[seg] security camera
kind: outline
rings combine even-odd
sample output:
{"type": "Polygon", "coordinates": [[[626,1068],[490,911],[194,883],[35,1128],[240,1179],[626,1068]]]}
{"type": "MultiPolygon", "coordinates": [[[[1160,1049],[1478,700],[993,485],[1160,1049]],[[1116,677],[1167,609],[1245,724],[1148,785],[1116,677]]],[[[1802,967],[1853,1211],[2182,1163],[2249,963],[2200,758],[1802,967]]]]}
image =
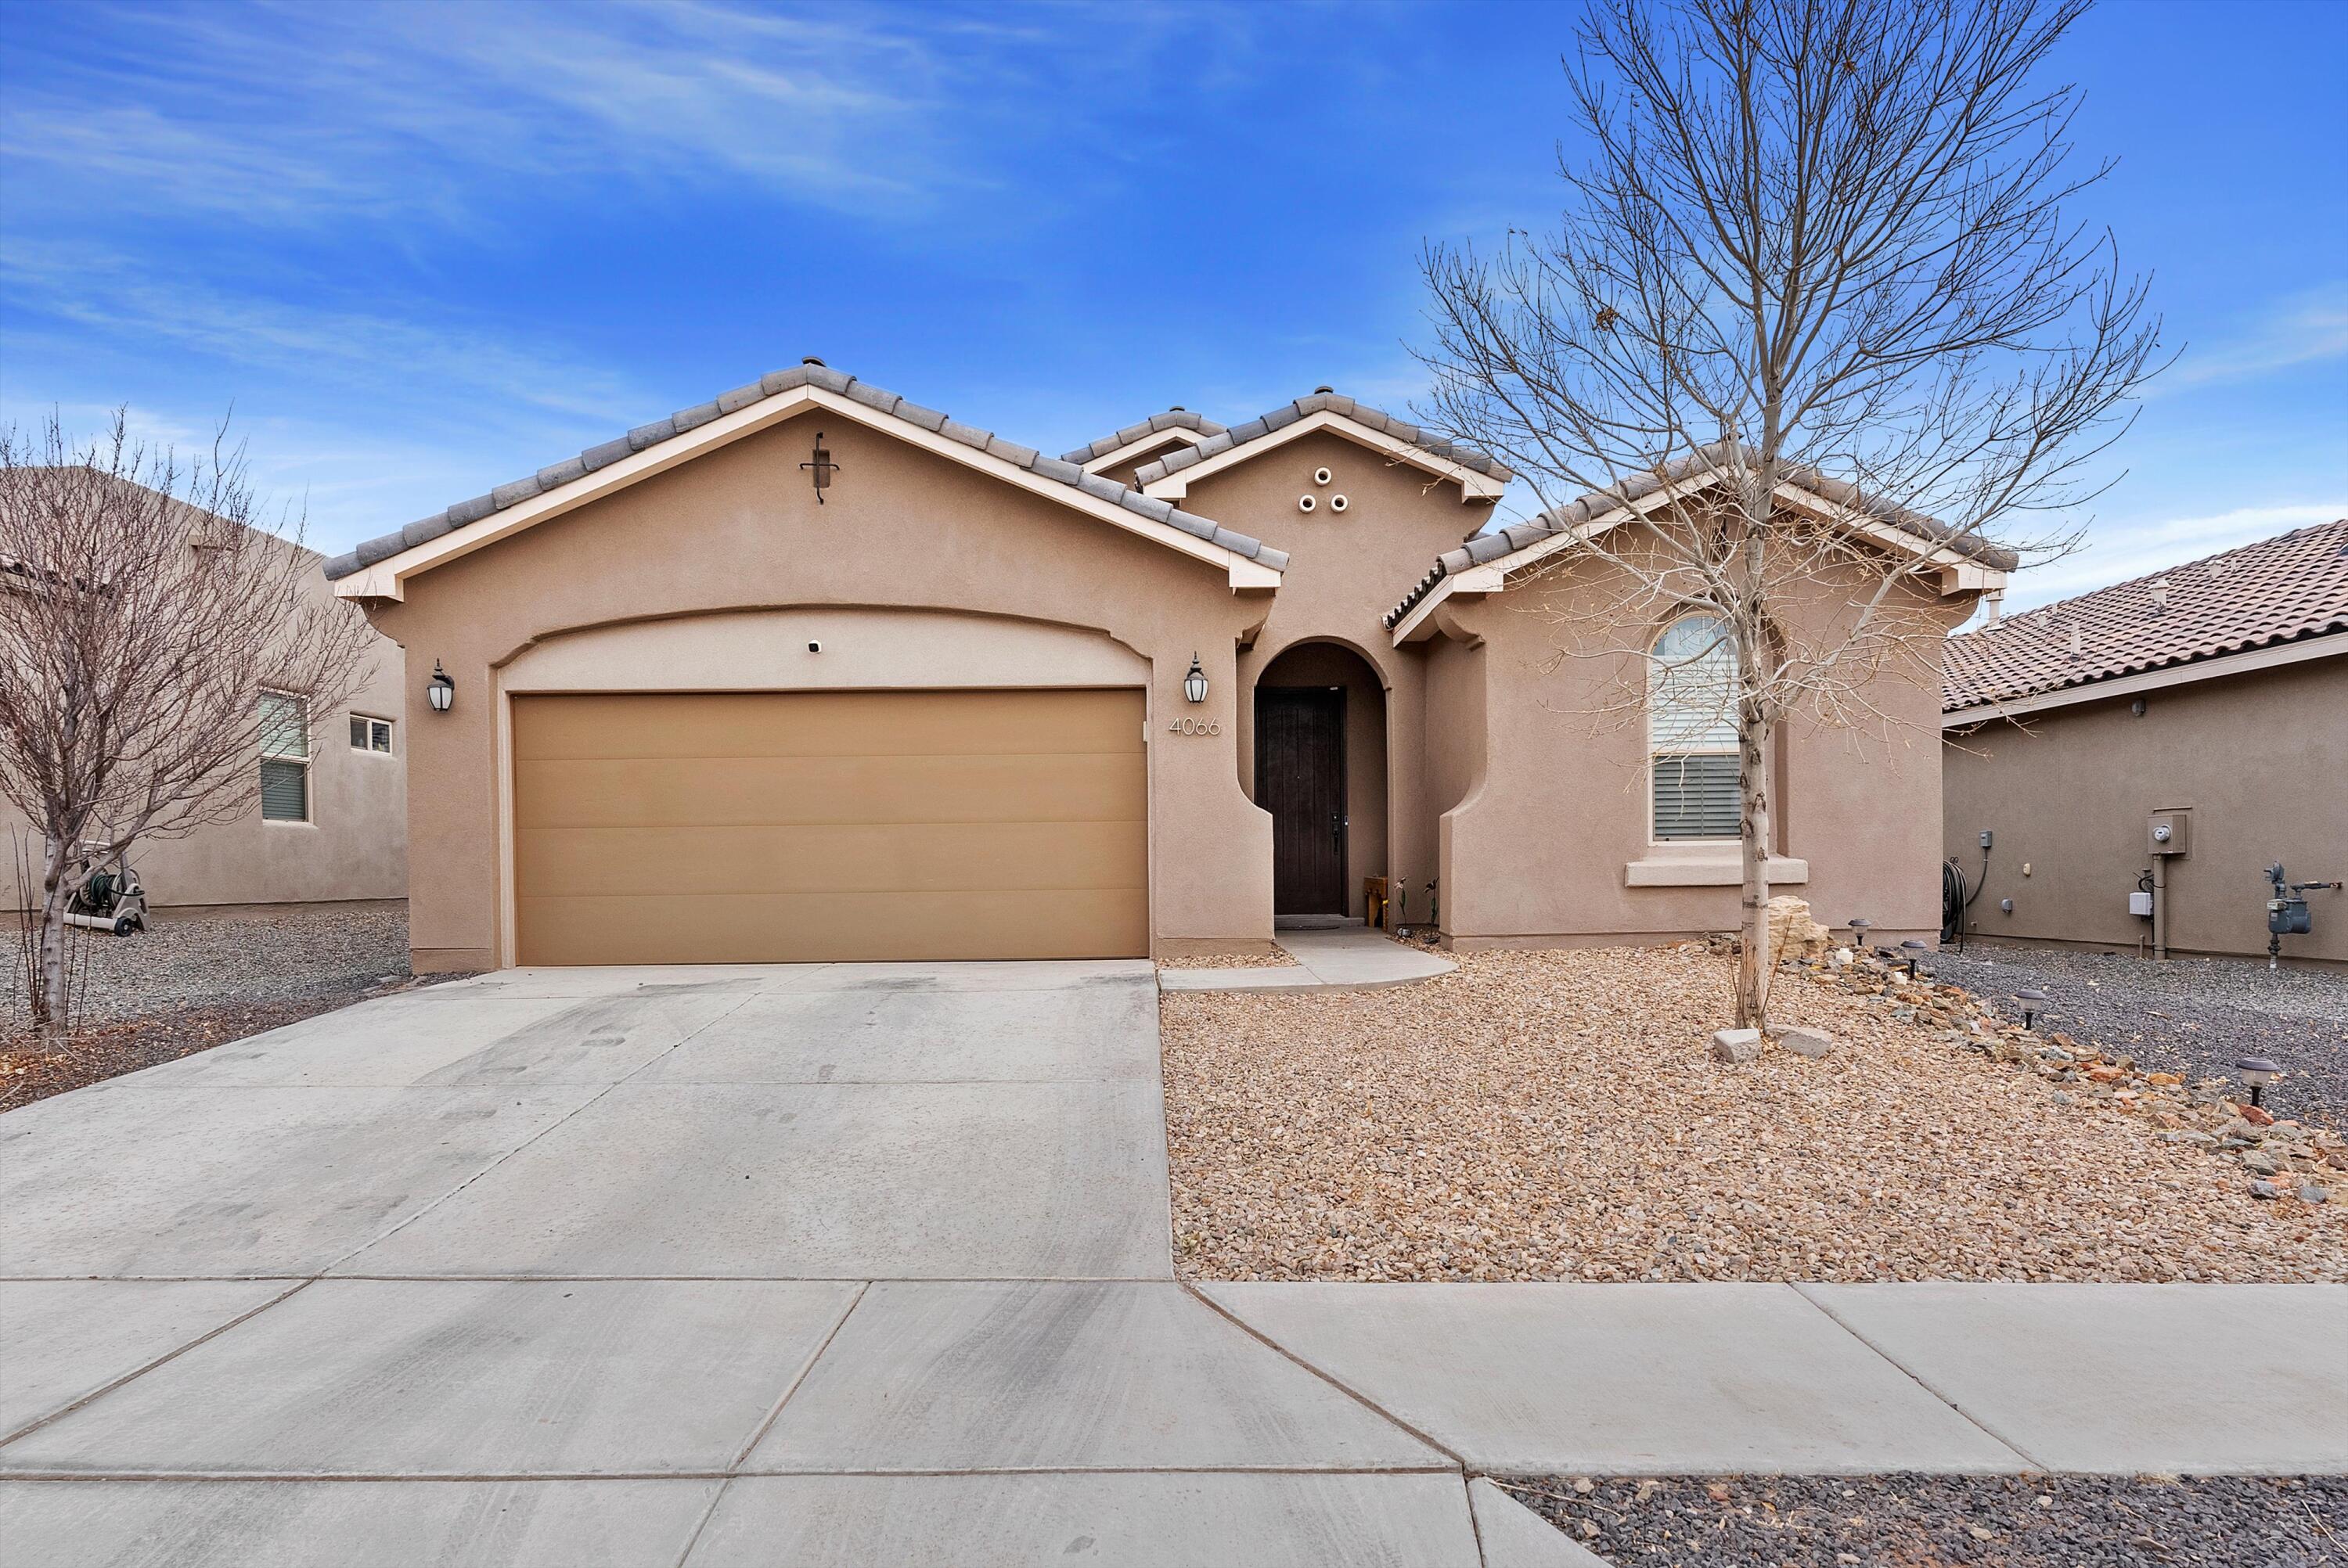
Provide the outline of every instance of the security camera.
{"type": "Polygon", "coordinates": [[[807,644],[807,651],[811,653],[819,653],[822,651],[820,642],[816,641],[809,641],[807,644]]]}

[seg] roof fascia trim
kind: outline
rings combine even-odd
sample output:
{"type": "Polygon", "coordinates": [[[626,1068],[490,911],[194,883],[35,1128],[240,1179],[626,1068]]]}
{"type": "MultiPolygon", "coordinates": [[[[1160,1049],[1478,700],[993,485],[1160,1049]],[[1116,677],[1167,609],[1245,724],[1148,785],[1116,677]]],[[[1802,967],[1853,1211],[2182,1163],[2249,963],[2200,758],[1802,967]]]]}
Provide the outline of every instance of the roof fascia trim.
{"type": "Polygon", "coordinates": [[[2256,671],[2332,656],[2348,656],[2348,632],[2333,632],[2083,683],[2022,697],[1982,702],[1946,712],[1942,719],[1943,732],[2042,711],[2256,671]]]}
{"type": "Polygon", "coordinates": [[[333,584],[338,598],[402,600],[407,580],[544,521],[580,507],[813,407],[829,411],[1208,563],[1226,568],[1232,589],[1278,587],[1281,571],[1195,536],[947,437],[839,394],[810,384],[775,394],[497,513],[380,560],[333,584]]]}
{"type": "Polygon", "coordinates": [[[1242,464],[1303,436],[1325,430],[1461,487],[1461,504],[1498,500],[1505,489],[1505,482],[1453,462],[1331,410],[1323,408],[1245,443],[1239,444],[1143,487],[1143,494],[1158,499],[1179,500],[1186,497],[1190,483],[1242,464]]]}

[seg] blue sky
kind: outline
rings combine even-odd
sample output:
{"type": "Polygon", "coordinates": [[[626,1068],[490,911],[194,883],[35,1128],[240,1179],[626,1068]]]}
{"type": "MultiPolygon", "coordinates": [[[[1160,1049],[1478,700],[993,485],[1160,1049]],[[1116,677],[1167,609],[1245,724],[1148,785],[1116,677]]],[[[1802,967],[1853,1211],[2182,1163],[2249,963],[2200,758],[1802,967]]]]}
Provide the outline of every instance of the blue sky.
{"type": "MultiPolygon", "coordinates": [[[[231,405],[266,491],[307,511],[311,543],[335,550],[809,354],[962,418],[1055,451],[1175,403],[1236,421],[1324,383],[1400,411],[1423,385],[1405,344],[1426,337],[1416,258],[1425,239],[1489,239],[1554,221],[1568,5],[1308,4],[751,5],[741,4],[0,4],[0,415],[22,424],[57,406],[85,430],[120,403],[151,436],[200,440],[231,405]]],[[[2125,476],[2095,507],[2091,549],[2017,583],[2017,606],[2348,511],[2348,203],[2338,179],[2348,118],[2348,4],[2108,2],[2065,46],[2059,72],[2086,87],[2078,142],[2123,162],[2080,211],[2115,230],[2185,351],[2108,465],[2125,476]]]]}

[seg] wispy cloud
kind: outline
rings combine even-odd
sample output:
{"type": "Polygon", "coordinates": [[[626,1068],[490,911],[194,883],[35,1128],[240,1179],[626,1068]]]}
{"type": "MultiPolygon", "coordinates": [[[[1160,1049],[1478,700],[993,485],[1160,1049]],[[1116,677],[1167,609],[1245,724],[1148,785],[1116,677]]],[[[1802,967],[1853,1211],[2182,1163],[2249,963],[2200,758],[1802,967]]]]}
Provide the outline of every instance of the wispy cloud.
{"type": "Polygon", "coordinates": [[[2054,563],[2017,574],[2007,608],[2020,610],[2150,573],[2305,526],[2348,518],[2348,493],[2326,501],[2252,507],[2206,515],[2112,524],[2092,531],[2085,548],[2054,563]]]}
{"type": "Polygon", "coordinates": [[[2169,372],[2153,383],[2154,395],[2203,384],[2245,381],[2302,365],[2348,356],[2348,280],[2339,280],[2292,294],[2276,302],[2262,317],[2230,337],[2222,338],[2205,350],[2188,349],[2169,372]]]}
{"type": "Polygon", "coordinates": [[[16,311],[80,333],[85,343],[172,345],[219,364],[264,370],[318,384],[444,401],[454,395],[605,425],[642,415],[647,402],[625,379],[551,344],[522,342],[500,321],[474,319],[456,309],[415,301],[403,312],[285,300],[259,290],[231,292],[95,246],[0,243],[0,274],[16,311]]]}
{"type": "Polygon", "coordinates": [[[983,190],[994,181],[989,140],[1032,136],[1066,110],[1045,78],[1076,64],[1083,43],[1070,29],[1025,26],[1003,11],[929,9],[903,17],[875,7],[779,12],[704,0],[609,0],[598,5],[173,5],[94,9],[118,36],[110,49],[81,39],[17,40],[0,137],[20,201],[86,200],[93,180],[135,190],[149,202],[278,224],[309,224],[355,213],[444,221],[501,216],[479,210],[487,177],[503,174],[509,191],[531,180],[724,183],[865,216],[920,215],[949,192],[983,190]]]}

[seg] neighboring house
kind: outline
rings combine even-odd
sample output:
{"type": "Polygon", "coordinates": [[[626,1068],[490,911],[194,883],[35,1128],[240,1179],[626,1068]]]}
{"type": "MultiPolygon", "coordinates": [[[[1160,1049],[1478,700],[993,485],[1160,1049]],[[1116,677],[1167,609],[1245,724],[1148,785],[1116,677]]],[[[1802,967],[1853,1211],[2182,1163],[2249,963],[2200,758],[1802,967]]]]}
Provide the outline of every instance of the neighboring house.
{"type": "MultiPolygon", "coordinates": [[[[133,846],[129,858],[155,908],[399,899],[407,894],[407,808],[403,659],[397,645],[376,637],[362,688],[345,708],[317,717],[314,745],[306,743],[303,695],[254,690],[264,720],[262,747],[252,762],[255,787],[249,809],[232,820],[208,825],[184,837],[149,840],[133,846]]],[[[14,856],[21,844],[36,882],[41,848],[20,812],[0,802],[0,907],[22,907],[14,856]]],[[[332,590],[320,578],[307,579],[323,599],[332,590]]]]}
{"type": "MultiPolygon", "coordinates": [[[[2293,881],[2348,879],[2348,520],[2308,528],[2013,616],[1951,640],[1943,711],[1946,852],[1970,880],[1965,931],[1989,938],[2149,950],[2160,936],[2170,953],[2251,954],[2268,950],[2266,866],[2280,861],[2293,881]],[[2151,837],[2156,817],[2171,830],[2164,841],[2151,837]],[[1984,874],[1981,834],[1992,834],[1984,874]]],[[[2348,895],[2310,893],[2311,933],[2281,939],[2290,957],[2348,961],[2348,895]]]]}
{"type": "MultiPolygon", "coordinates": [[[[1328,388],[1229,430],[1175,410],[1055,460],[808,361],[529,476],[327,562],[326,574],[412,655],[407,709],[415,815],[410,926],[419,969],[516,964],[1138,955],[1271,936],[1276,918],[1361,917],[1365,878],[1386,877],[1423,922],[1437,887],[1443,933],[1458,946],[1642,940],[1734,927],[1738,896],[1733,778],[1700,725],[1596,726],[1570,711],[1598,669],[1559,671],[1525,577],[1573,530],[1609,526],[1589,510],[1481,538],[1509,473],[1328,388]],[[427,706],[434,668],[450,682],[447,712],[427,706]]],[[[1864,913],[1887,935],[1935,927],[1939,748],[1885,757],[1791,726],[1779,751],[1779,879],[1839,919],[1864,913]]],[[[1905,518],[1885,528],[1883,547],[1928,559],[1921,602],[1953,627],[2011,564],[1905,518]]],[[[1937,659],[1923,679],[1878,695],[1931,736],[1937,659]]]]}

